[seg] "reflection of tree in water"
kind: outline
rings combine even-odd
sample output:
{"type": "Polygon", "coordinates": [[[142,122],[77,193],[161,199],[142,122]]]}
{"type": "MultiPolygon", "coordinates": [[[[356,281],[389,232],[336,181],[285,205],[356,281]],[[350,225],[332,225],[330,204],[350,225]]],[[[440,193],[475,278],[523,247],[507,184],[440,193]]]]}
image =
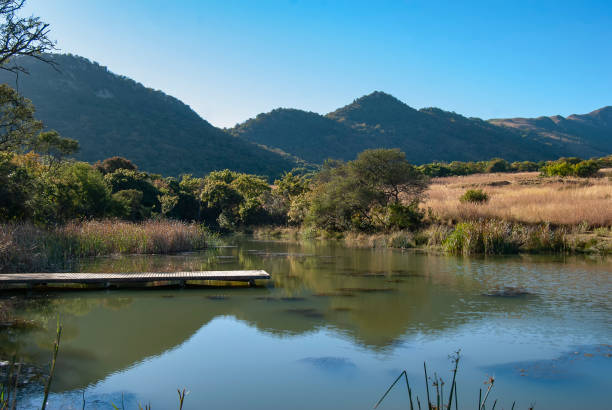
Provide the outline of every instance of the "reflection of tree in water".
{"type": "MultiPolygon", "coordinates": [[[[48,362],[56,315],[61,313],[65,335],[58,369],[57,388],[61,390],[78,388],[105,378],[108,374],[124,369],[149,357],[159,355],[185,342],[203,326],[219,316],[233,316],[262,331],[281,336],[305,334],[324,326],[332,328],[366,348],[379,351],[391,349],[407,335],[439,333],[488,316],[492,313],[517,314],[530,307],[531,298],[507,300],[482,296],[487,287],[508,279],[494,277],[496,267],[482,262],[428,255],[404,254],[400,252],[363,249],[348,249],[332,244],[301,245],[269,242],[249,242],[240,247],[165,258],[133,258],[129,265],[111,265],[118,268],[157,268],[171,265],[178,271],[190,266],[221,267],[225,269],[265,269],[273,275],[273,281],[265,287],[252,289],[241,287],[232,288],[138,291],[127,290],[106,292],[68,293],[49,300],[38,308],[31,306],[27,308],[27,318],[38,318],[48,326],[49,331],[34,331],[13,342],[40,364],[48,362]],[[492,271],[485,275],[483,269],[492,271]]],[[[109,261],[102,261],[98,267],[107,270],[109,261]]]]}

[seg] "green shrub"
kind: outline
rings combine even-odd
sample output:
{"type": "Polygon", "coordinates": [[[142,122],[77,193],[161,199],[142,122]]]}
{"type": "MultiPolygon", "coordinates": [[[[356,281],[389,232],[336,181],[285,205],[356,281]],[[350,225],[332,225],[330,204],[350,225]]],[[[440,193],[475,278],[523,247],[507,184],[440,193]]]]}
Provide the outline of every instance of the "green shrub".
{"type": "Polygon", "coordinates": [[[592,177],[596,175],[601,166],[601,162],[594,160],[586,160],[582,161],[576,158],[570,158],[566,159],[562,159],[552,162],[547,163],[541,170],[542,174],[546,176],[559,176],[563,177],[570,176],[574,176],[584,178],[592,177]]]}
{"type": "Polygon", "coordinates": [[[574,172],[576,176],[584,178],[591,177],[597,174],[600,168],[600,166],[598,162],[594,160],[588,160],[586,161],[582,161],[574,166],[574,172]]]}
{"type": "Polygon", "coordinates": [[[460,201],[464,203],[466,202],[475,203],[486,203],[489,198],[485,192],[480,189],[469,189],[460,197],[460,201]]]}
{"type": "Polygon", "coordinates": [[[477,254],[504,254],[517,253],[521,245],[520,234],[510,223],[496,220],[491,220],[487,221],[474,221],[459,223],[443,243],[444,250],[452,254],[464,255],[477,254]]]}
{"type": "Polygon", "coordinates": [[[511,171],[511,167],[509,163],[505,160],[497,158],[490,160],[485,169],[486,172],[489,173],[508,172],[511,171]]]}
{"type": "Polygon", "coordinates": [[[424,211],[420,210],[418,202],[416,201],[408,205],[404,205],[400,203],[393,203],[388,205],[386,217],[387,223],[387,227],[391,229],[405,229],[414,230],[421,225],[424,217],[424,211]]]}

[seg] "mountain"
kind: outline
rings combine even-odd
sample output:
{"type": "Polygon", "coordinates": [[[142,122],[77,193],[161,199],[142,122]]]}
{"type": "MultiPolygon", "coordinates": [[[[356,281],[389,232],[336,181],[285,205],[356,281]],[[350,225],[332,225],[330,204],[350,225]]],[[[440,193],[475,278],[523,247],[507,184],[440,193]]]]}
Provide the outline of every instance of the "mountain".
{"type": "MultiPolygon", "coordinates": [[[[275,176],[297,165],[293,158],[232,136],[226,132],[211,125],[181,101],[162,92],[148,88],[126,77],[114,74],[105,67],[78,56],[53,54],[51,58],[56,64],[56,69],[35,59],[25,58],[19,63],[29,71],[29,75],[19,75],[18,91],[33,101],[36,108],[36,117],[44,122],[45,128],[57,130],[61,135],[79,140],[81,148],[77,158],[91,162],[117,155],[128,158],[138,165],[140,169],[165,175],[178,175],[184,173],[203,174],[212,170],[228,168],[238,171],[275,176]]],[[[0,82],[15,86],[15,75],[0,70],[0,82]]]]}
{"type": "Polygon", "coordinates": [[[356,153],[363,150],[364,143],[361,134],[356,134],[353,129],[338,121],[315,113],[294,109],[279,108],[265,114],[261,114],[229,130],[234,135],[246,140],[259,143],[271,147],[277,147],[284,151],[290,152],[309,162],[319,163],[328,158],[354,159],[356,153]]]}
{"type": "MultiPolygon", "coordinates": [[[[612,106],[607,106],[583,115],[572,114],[566,118],[559,115],[549,117],[527,118],[493,119],[488,122],[497,125],[517,129],[523,132],[534,132],[552,139],[567,141],[576,141],[585,148],[586,151],[593,150],[609,153],[612,151],[612,106]]],[[[580,156],[589,156],[587,155],[577,155],[580,156]]]]}
{"type": "Polygon", "coordinates": [[[606,121],[598,118],[598,122],[583,120],[583,124],[589,124],[594,131],[587,136],[568,135],[564,138],[544,133],[540,130],[507,126],[474,118],[467,118],[461,115],[435,108],[414,109],[389,94],[376,91],[324,116],[314,113],[289,109],[278,109],[242,123],[229,130],[234,135],[249,141],[280,149],[312,162],[320,162],[329,157],[347,160],[354,158],[360,151],[370,148],[399,148],[406,152],[408,160],[414,163],[423,163],[435,161],[478,160],[500,157],[510,160],[531,160],[552,159],[564,156],[577,156],[586,157],[607,155],[612,151],[612,133],[601,129],[600,122],[606,121]]]}

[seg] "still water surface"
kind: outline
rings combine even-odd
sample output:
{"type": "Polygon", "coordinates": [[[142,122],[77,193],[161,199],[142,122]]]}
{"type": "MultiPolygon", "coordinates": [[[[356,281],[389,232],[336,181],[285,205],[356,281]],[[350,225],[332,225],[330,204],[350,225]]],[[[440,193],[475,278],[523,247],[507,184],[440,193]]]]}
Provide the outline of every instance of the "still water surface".
{"type": "MultiPolygon", "coordinates": [[[[424,398],[423,362],[445,379],[450,378],[450,354],[461,348],[461,362],[458,379],[459,402],[466,407],[477,408],[478,391],[488,376],[496,377],[492,397],[500,400],[496,408],[509,409],[514,399],[522,410],[534,402],[537,409],[609,408],[612,383],[612,281],[610,260],[538,256],[488,258],[461,258],[392,250],[350,249],[335,243],[317,242],[303,244],[235,239],[235,246],[188,254],[94,259],[80,266],[82,271],[266,269],[274,279],[256,288],[237,287],[155,290],[151,291],[121,290],[53,293],[25,303],[18,316],[44,324],[44,329],[5,334],[0,339],[4,351],[17,347],[23,359],[41,367],[49,361],[56,318],[59,312],[64,328],[50,408],[81,408],[83,392],[87,408],[109,409],[124,402],[126,408],[137,408],[137,403],[151,403],[154,409],[177,408],[177,387],[188,389],[185,409],[370,409],[398,374],[406,368],[415,392],[424,398]],[[516,297],[486,296],[507,286],[526,289],[530,294],[516,297]]],[[[405,389],[393,391],[381,409],[408,408],[405,389]]],[[[21,406],[39,406],[42,392],[35,387],[25,391],[21,406]]]]}

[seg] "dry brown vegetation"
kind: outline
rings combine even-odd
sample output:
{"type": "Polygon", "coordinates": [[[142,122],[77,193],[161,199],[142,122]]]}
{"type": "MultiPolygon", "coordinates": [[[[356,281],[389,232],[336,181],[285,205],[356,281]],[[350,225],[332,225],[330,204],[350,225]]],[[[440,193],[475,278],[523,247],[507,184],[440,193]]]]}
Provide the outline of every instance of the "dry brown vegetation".
{"type": "Polygon", "coordinates": [[[509,174],[482,174],[437,178],[433,179],[423,206],[431,209],[435,217],[442,221],[450,221],[454,222],[479,219],[499,219],[507,221],[525,223],[550,223],[556,225],[573,226],[582,224],[591,227],[608,227],[612,225],[612,181],[604,169],[604,176],[597,178],[543,178],[536,172],[509,174]],[[469,189],[483,189],[489,197],[488,202],[479,204],[460,202],[459,198],[469,189]]]}
{"type": "Polygon", "coordinates": [[[43,229],[29,223],[0,224],[0,272],[37,271],[52,269],[59,270],[69,267],[70,262],[76,258],[101,255],[147,253],[171,253],[205,248],[211,236],[201,225],[170,220],[151,220],[140,223],[127,222],[115,220],[75,222],[56,228],[43,229]]]}

